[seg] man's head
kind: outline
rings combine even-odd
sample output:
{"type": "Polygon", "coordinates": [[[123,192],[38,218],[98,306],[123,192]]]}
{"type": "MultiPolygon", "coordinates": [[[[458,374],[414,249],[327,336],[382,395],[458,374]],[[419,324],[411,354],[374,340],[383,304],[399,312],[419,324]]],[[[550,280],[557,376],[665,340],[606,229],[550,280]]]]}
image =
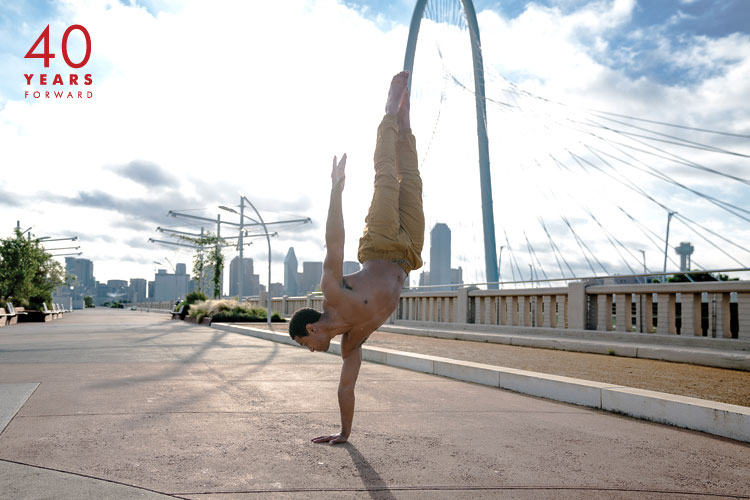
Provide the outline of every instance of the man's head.
{"type": "Polygon", "coordinates": [[[318,323],[323,314],[312,308],[301,308],[295,312],[291,319],[289,326],[289,333],[291,338],[301,345],[305,346],[311,351],[327,351],[330,345],[330,338],[325,332],[323,327],[318,323]]]}

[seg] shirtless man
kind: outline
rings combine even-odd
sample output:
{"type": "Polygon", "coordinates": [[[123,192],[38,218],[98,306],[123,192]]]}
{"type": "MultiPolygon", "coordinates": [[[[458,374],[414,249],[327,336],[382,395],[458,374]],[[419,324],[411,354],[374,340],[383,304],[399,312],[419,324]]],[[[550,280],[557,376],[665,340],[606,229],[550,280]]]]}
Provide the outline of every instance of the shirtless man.
{"type": "Polygon", "coordinates": [[[358,273],[342,276],[345,237],[342,209],[342,192],[344,187],[346,155],[338,162],[333,158],[332,185],[326,231],[327,252],[324,264],[321,287],[324,296],[322,313],[310,308],[299,309],[290,320],[289,333],[296,342],[312,351],[327,351],[332,338],[341,334],[341,354],[343,361],[338,392],[342,430],[337,434],[315,437],[312,442],[332,444],[346,442],[351,432],[355,401],[354,390],[362,359],[361,347],[371,333],[384,323],[396,308],[408,272],[422,267],[421,253],[424,237],[424,216],[422,204],[422,183],[418,169],[415,139],[411,132],[409,119],[408,72],[401,72],[393,77],[388,95],[384,117],[379,127],[374,158],[375,170],[374,193],[363,235],[359,242],[358,259],[364,265],[358,273]]]}

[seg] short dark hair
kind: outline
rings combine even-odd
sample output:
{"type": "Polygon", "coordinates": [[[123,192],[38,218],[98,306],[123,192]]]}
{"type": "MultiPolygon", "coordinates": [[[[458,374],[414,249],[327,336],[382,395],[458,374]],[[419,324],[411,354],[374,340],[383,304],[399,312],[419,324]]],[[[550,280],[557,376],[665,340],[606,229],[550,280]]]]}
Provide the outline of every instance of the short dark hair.
{"type": "Polygon", "coordinates": [[[310,308],[301,308],[296,311],[292,317],[289,324],[289,334],[292,339],[296,337],[304,337],[308,335],[306,327],[307,324],[318,322],[322,314],[317,310],[310,308]]]}

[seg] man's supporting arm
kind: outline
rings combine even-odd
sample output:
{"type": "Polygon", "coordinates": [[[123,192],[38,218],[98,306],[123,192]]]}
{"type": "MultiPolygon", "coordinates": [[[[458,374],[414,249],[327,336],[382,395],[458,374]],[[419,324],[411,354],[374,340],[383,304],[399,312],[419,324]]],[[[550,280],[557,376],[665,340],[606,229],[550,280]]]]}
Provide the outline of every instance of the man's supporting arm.
{"type": "Polygon", "coordinates": [[[354,391],[360,368],[362,359],[361,346],[350,353],[343,361],[338,392],[338,396],[341,418],[341,431],[339,434],[323,436],[311,440],[316,443],[322,443],[327,442],[330,444],[342,443],[347,441],[351,433],[355,403],[355,398],[354,391]]]}
{"type": "Polygon", "coordinates": [[[343,362],[338,390],[338,398],[341,416],[341,436],[347,439],[351,433],[355,402],[355,396],[354,391],[359,372],[361,366],[362,354],[361,347],[357,347],[348,357],[344,358],[343,362]]]}

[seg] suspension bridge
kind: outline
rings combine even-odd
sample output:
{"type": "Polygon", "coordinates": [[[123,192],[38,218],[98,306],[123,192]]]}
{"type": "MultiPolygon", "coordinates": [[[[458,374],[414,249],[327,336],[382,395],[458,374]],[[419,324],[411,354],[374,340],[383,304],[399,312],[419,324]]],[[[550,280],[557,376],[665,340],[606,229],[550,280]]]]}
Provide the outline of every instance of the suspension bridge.
{"type": "Polygon", "coordinates": [[[554,92],[535,81],[505,76],[498,65],[485,64],[476,13],[470,0],[418,0],[413,14],[403,68],[412,72],[411,87],[417,124],[423,173],[426,177],[425,206],[431,221],[449,222],[456,239],[464,243],[457,259],[468,267],[481,260],[478,249],[483,248],[484,267],[476,266],[465,279],[497,288],[499,282],[566,280],[592,276],[673,274],[685,268],[685,255],[692,271],[725,272],[745,278],[750,260],[750,175],[750,133],[735,126],[731,112],[717,120],[721,110],[690,109],[694,103],[675,98],[682,94],[663,89],[659,98],[623,95],[615,102],[554,92]],[[430,190],[430,171],[449,173],[452,192],[430,190]],[[447,198],[465,210],[448,210],[447,198]],[[470,118],[476,119],[476,128],[468,126],[470,118]],[[664,117],[664,108],[673,111],[664,117]]]}

